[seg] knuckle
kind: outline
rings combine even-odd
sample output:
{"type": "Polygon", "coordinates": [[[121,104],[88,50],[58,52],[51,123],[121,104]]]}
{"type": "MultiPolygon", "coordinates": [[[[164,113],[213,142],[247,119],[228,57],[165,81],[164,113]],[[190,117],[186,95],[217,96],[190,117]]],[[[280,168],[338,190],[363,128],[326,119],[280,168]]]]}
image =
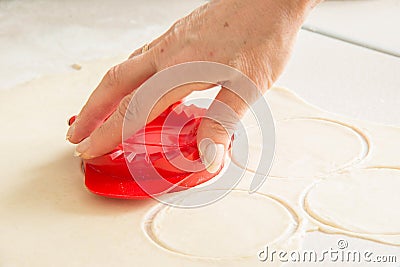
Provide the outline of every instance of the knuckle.
{"type": "Polygon", "coordinates": [[[231,61],[232,66],[238,69],[253,81],[262,92],[264,92],[273,85],[274,82],[277,78],[269,59],[265,56],[260,59],[257,54],[252,51],[248,51],[241,55],[232,62],[231,61]]]}
{"type": "Polygon", "coordinates": [[[178,40],[175,33],[171,31],[165,34],[165,35],[151,50],[150,48],[149,55],[151,58],[150,62],[153,62],[155,70],[159,71],[169,66],[169,62],[175,53],[175,49],[178,42],[178,40]]]}
{"type": "Polygon", "coordinates": [[[124,118],[127,111],[129,107],[130,101],[131,100],[127,97],[124,97],[121,101],[117,109],[117,114],[122,118],[124,118]]]}
{"type": "Polygon", "coordinates": [[[130,59],[137,56],[141,54],[142,48],[138,48],[140,49],[136,49],[129,57],[129,59],[130,59]]]}
{"type": "Polygon", "coordinates": [[[205,128],[205,132],[206,132],[213,135],[229,135],[229,130],[225,122],[219,122],[213,119],[209,118],[204,118],[201,125],[204,130],[205,128]]]}
{"type": "Polygon", "coordinates": [[[181,30],[181,28],[185,26],[187,21],[187,17],[182,17],[184,18],[179,19],[173,23],[171,27],[169,28],[169,32],[171,33],[176,32],[180,30],[181,30]]]}
{"type": "Polygon", "coordinates": [[[94,133],[92,134],[91,139],[92,137],[92,142],[96,143],[96,141],[97,143],[99,138],[107,136],[108,132],[106,126],[104,126],[104,124],[102,125],[96,129],[94,133]]]}
{"type": "Polygon", "coordinates": [[[115,65],[117,66],[114,66],[108,70],[105,76],[105,79],[107,82],[111,87],[115,87],[119,85],[120,84],[121,74],[120,76],[121,70],[121,69],[120,65],[115,65]]]}
{"type": "Polygon", "coordinates": [[[148,56],[150,57],[150,61],[149,62],[153,65],[151,66],[155,71],[159,71],[161,67],[163,61],[162,58],[162,54],[164,54],[160,51],[163,49],[161,44],[154,47],[154,48],[148,51],[148,56]]]}
{"type": "Polygon", "coordinates": [[[133,96],[129,95],[125,97],[124,97],[120,103],[118,107],[117,112],[121,118],[125,119],[127,121],[135,121],[140,111],[140,106],[139,102],[136,97],[131,97],[133,96]]]}

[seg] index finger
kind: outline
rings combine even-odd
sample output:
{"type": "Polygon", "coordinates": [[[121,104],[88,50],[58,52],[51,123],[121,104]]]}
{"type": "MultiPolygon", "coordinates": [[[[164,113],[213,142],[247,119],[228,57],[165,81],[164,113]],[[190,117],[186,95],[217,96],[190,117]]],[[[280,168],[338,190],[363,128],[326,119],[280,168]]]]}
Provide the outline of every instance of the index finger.
{"type": "Polygon", "coordinates": [[[146,53],[127,60],[111,68],[105,75],[100,83],[91,95],[67,133],[67,139],[73,143],[78,143],[90,135],[94,130],[100,126],[103,122],[118,106],[121,100],[156,72],[156,68],[153,61],[152,53],[146,53]]]}

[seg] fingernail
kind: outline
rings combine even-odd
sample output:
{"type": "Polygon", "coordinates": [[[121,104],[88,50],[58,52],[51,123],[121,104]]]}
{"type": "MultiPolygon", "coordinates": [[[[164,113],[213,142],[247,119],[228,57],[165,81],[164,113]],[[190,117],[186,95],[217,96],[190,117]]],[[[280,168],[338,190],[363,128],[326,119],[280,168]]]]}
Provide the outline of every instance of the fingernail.
{"type": "Polygon", "coordinates": [[[70,140],[70,139],[72,136],[75,130],[75,123],[71,125],[68,130],[66,136],[66,140],[70,140]]]}
{"type": "Polygon", "coordinates": [[[86,158],[90,158],[90,156],[86,153],[88,150],[90,146],[91,141],[90,137],[89,137],[85,139],[78,144],[75,150],[74,155],[78,157],[86,158]]]}
{"type": "Polygon", "coordinates": [[[223,144],[216,144],[210,139],[204,139],[200,142],[199,146],[199,150],[201,157],[202,160],[205,165],[208,172],[213,173],[217,172],[220,168],[223,162],[225,153],[225,148],[223,144]]]}

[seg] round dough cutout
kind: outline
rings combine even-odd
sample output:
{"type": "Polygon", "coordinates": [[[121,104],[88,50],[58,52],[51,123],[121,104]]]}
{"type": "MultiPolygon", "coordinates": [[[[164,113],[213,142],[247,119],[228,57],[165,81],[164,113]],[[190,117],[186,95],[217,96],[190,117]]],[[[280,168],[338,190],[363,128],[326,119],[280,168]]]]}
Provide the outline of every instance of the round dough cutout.
{"type": "MultiPolygon", "coordinates": [[[[255,255],[262,248],[268,244],[272,244],[286,238],[295,231],[297,224],[295,217],[282,203],[270,197],[256,193],[250,195],[247,191],[233,190],[224,198],[210,205],[192,209],[184,209],[161,205],[148,214],[144,228],[148,236],[159,245],[170,251],[188,256],[218,259],[235,258],[255,255]]],[[[201,194],[200,191],[193,194],[201,194]]]]}
{"type": "MultiPolygon", "coordinates": [[[[368,152],[368,142],[359,131],[350,127],[337,122],[324,119],[304,118],[276,121],[276,147],[275,158],[269,175],[276,177],[303,178],[317,177],[341,169],[357,162],[364,158],[368,152]]],[[[267,148],[263,148],[260,128],[252,126],[246,129],[246,133],[239,132],[235,137],[232,149],[232,160],[241,167],[256,173],[258,164],[263,164],[260,161],[262,150],[267,148]],[[243,148],[248,144],[248,149],[243,148]],[[243,151],[249,151],[249,153],[243,153],[243,151]]]]}
{"type": "Polygon", "coordinates": [[[335,175],[318,183],[312,187],[305,197],[304,208],[309,215],[315,219],[328,226],[349,231],[356,233],[369,234],[396,235],[400,235],[400,221],[399,210],[400,196],[399,192],[400,184],[400,170],[379,168],[380,169],[371,169],[357,170],[350,172],[335,175]]]}

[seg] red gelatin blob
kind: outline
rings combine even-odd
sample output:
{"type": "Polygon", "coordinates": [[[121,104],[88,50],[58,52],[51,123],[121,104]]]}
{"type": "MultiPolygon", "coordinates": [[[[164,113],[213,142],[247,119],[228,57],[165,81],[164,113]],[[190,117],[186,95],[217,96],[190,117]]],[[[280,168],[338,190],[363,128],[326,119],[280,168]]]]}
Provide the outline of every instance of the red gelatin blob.
{"type": "MultiPolygon", "coordinates": [[[[158,117],[124,142],[109,153],[100,157],[88,160],[82,160],[85,173],[85,186],[93,193],[107,197],[127,199],[146,198],[156,195],[183,190],[203,183],[214,177],[217,173],[210,174],[201,162],[197,146],[197,129],[206,110],[193,105],[185,106],[179,102],[171,106],[158,117]],[[190,169],[179,167],[183,165],[188,166],[188,161],[190,165],[197,168],[190,169]]],[[[73,116],[69,121],[70,125],[75,120],[73,116]]]]}

